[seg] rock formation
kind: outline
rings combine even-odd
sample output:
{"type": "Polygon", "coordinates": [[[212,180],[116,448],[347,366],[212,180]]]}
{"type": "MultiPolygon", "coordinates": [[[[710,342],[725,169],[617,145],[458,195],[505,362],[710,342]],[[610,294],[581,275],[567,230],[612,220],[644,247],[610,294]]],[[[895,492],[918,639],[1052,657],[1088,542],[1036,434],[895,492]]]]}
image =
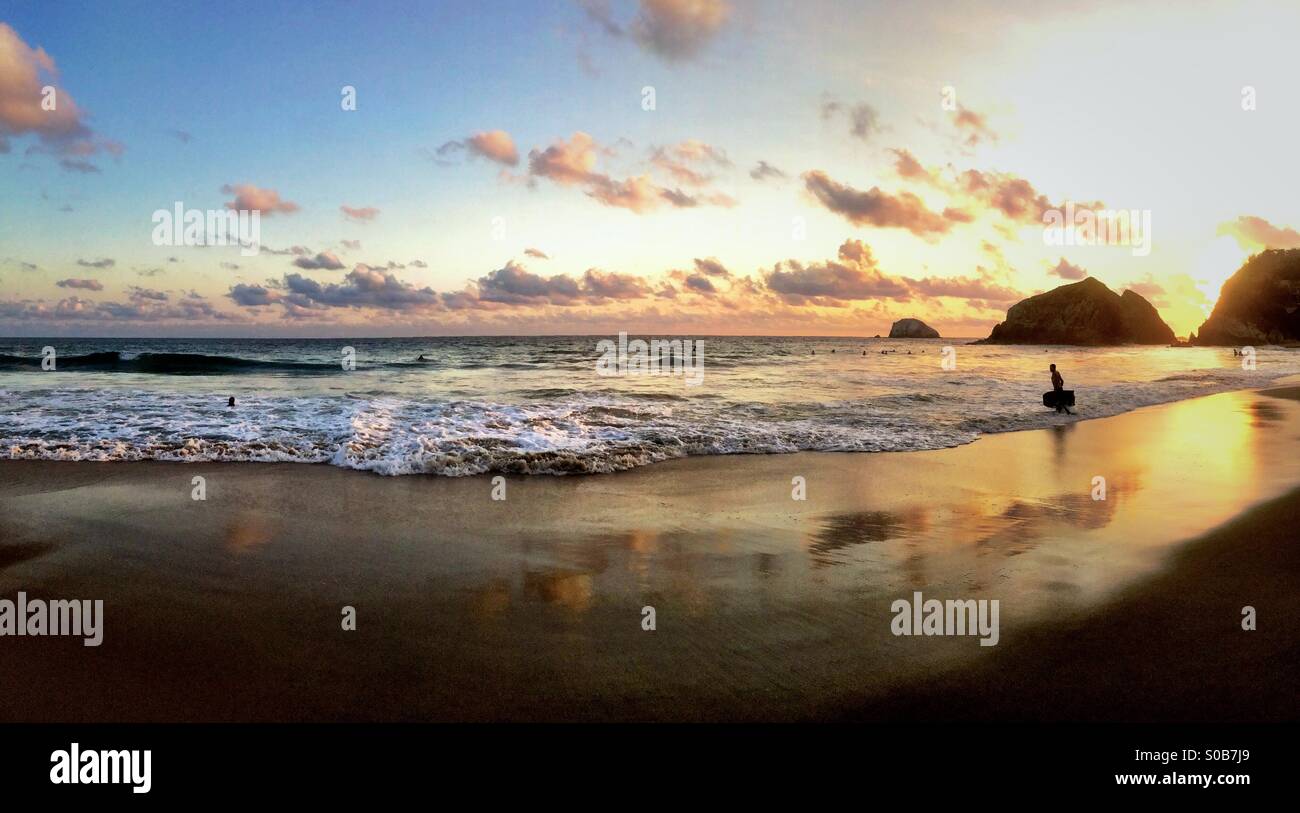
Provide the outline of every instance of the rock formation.
{"type": "Polygon", "coordinates": [[[1225,282],[1211,315],[1192,338],[1192,343],[1200,345],[1259,345],[1292,343],[1300,341],[1300,249],[1266,250],[1252,257],[1230,278],[1225,282]]]}
{"type": "Polygon", "coordinates": [[[1076,345],[1169,344],[1175,340],[1173,332],[1150,303],[1131,289],[1119,296],[1097,279],[1090,277],[1025,299],[1009,308],[1005,321],[994,327],[990,336],[980,343],[1001,344],[1059,344],[1076,345]]]}
{"type": "Polygon", "coordinates": [[[940,338],[940,333],[917,318],[904,318],[893,323],[888,338],[940,338]]]}

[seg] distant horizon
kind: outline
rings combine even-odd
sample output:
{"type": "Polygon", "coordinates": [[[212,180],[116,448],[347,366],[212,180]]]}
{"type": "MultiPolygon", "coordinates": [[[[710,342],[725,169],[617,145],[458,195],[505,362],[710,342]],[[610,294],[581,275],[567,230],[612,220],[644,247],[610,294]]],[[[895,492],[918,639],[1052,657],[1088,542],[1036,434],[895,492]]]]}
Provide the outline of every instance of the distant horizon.
{"type": "MultiPolygon", "coordinates": [[[[513,338],[606,338],[619,335],[616,331],[611,333],[482,334],[439,334],[372,336],[352,335],[316,336],[160,336],[59,335],[0,336],[0,340],[60,339],[129,341],[136,340],[197,341],[203,340],[256,341],[328,341],[341,339],[375,341],[402,339],[513,338]]],[[[886,335],[793,334],[716,334],[694,333],[662,333],[623,331],[630,337],[733,338],[776,339],[892,339],[886,335]]],[[[957,340],[976,340],[985,337],[971,336],[942,336],[935,338],[909,337],[892,337],[893,341],[910,340],[926,341],[957,340]]]]}

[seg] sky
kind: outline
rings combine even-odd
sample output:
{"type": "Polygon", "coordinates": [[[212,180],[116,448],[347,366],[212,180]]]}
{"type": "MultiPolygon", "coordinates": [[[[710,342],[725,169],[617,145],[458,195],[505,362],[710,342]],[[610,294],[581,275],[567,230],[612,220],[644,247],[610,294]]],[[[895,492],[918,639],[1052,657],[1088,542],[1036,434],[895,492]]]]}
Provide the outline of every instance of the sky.
{"type": "Polygon", "coordinates": [[[1089,276],[1148,297],[1179,336],[1199,328],[1227,278],[1255,251],[1300,246],[1300,170],[1293,158],[1300,115],[1299,5],[1274,2],[873,2],[698,0],[578,0],[574,2],[225,2],[217,6],[109,0],[92,4],[10,0],[0,9],[0,336],[333,336],[638,333],[873,336],[904,316],[924,319],[946,336],[983,337],[1017,300],[1089,276]],[[1062,245],[1044,229],[1044,216],[1069,204],[1083,211],[1135,211],[1150,228],[1113,244],[1062,245]],[[155,228],[178,204],[183,211],[258,213],[258,251],[211,243],[228,235],[155,228]]]}

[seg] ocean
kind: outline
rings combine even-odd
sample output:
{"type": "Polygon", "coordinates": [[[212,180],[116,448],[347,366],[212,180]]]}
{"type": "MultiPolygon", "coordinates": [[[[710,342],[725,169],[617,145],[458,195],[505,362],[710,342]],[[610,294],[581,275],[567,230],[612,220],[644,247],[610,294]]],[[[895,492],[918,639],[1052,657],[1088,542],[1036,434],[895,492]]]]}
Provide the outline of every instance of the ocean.
{"type": "Polygon", "coordinates": [[[0,459],[319,462],[388,475],[554,474],[615,472],[683,456],[811,451],[870,452],[933,449],[970,443],[983,434],[1045,427],[1223,391],[1264,386],[1300,371],[1300,350],[1260,347],[1250,370],[1227,348],[986,346],[955,339],[921,340],[762,337],[698,337],[702,377],[692,386],[683,375],[598,375],[601,336],[360,339],[0,339],[0,459]],[[1076,419],[1043,408],[1040,396],[1050,388],[1048,363],[1056,363],[1077,398],[1076,419]],[[41,369],[43,347],[55,348],[54,370],[41,369]],[[944,369],[944,347],[952,347],[955,367],[944,369]],[[355,368],[343,369],[349,347],[355,368]]]}

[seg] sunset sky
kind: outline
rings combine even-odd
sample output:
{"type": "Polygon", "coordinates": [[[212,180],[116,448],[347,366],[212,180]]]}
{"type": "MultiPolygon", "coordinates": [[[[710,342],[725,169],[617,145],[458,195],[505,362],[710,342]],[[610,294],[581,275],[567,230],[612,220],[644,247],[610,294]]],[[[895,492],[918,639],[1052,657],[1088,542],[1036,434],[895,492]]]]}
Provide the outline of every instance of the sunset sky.
{"type": "Polygon", "coordinates": [[[1300,130],[1300,5],[1273,2],[744,2],[740,0],[586,0],[582,2],[226,2],[219,4],[6,0],[0,25],[0,335],[282,336],[597,333],[875,335],[903,316],[921,317],[948,336],[983,337],[1017,299],[1087,275],[1146,295],[1180,336],[1199,327],[1225,278],[1261,247],[1300,247],[1296,135],[1300,130]],[[1146,257],[1125,246],[1046,246],[1041,213],[1068,201],[1151,211],[1152,249],[1146,257]],[[152,213],[180,202],[188,209],[259,208],[263,249],[154,245],[152,213]],[[341,105],[343,87],[355,87],[356,110],[341,105]],[[55,87],[55,110],[43,109],[43,87],[55,87]]]}

